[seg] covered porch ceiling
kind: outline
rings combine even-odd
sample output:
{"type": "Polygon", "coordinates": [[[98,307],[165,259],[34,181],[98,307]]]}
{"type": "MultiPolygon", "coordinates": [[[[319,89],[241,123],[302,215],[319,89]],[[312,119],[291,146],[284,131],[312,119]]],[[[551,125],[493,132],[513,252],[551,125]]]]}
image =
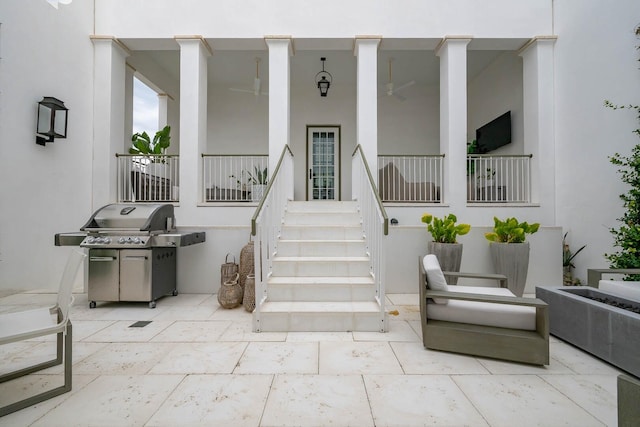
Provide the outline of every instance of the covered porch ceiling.
{"type": "MultiPolygon", "coordinates": [[[[434,53],[441,39],[383,39],[380,44],[378,60],[378,84],[383,87],[389,80],[389,61],[392,61],[392,80],[396,86],[412,81],[421,86],[436,86],[439,82],[439,59],[434,53]]],[[[268,87],[269,74],[267,45],[264,39],[205,39],[214,52],[209,59],[209,80],[214,86],[251,87],[256,73],[256,59],[260,60],[259,73],[263,88],[268,87]]],[[[353,51],[355,39],[292,39],[294,53],[291,59],[291,84],[295,86],[314,83],[315,74],[322,69],[321,57],[326,57],[325,69],[333,75],[335,85],[355,85],[357,63],[353,51]]],[[[146,61],[154,64],[173,79],[179,80],[180,59],[179,44],[173,39],[118,39],[137,56],[144,57],[146,61]]],[[[500,55],[507,51],[515,52],[529,40],[523,39],[472,39],[468,46],[467,64],[468,80],[472,79],[500,55]]]]}

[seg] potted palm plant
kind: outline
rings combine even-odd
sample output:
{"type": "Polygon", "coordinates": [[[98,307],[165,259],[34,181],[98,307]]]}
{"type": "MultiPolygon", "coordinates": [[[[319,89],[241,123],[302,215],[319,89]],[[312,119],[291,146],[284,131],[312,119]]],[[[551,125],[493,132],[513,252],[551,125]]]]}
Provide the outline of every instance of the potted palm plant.
{"type": "MultiPolygon", "coordinates": [[[[467,234],[470,230],[471,226],[468,224],[456,224],[457,218],[455,215],[450,213],[442,218],[437,218],[426,212],[421,218],[422,222],[428,224],[427,229],[432,237],[432,241],[428,242],[428,253],[435,254],[443,271],[459,272],[460,269],[463,245],[457,242],[457,236],[467,234]]],[[[457,282],[457,278],[450,278],[448,282],[454,286],[457,282]]]]}
{"type": "Polygon", "coordinates": [[[166,151],[170,145],[170,126],[166,125],[164,128],[156,132],[152,140],[146,132],[138,133],[134,133],[132,137],[132,145],[129,150],[129,154],[146,157],[148,161],[146,171],[151,175],[166,176],[165,170],[166,164],[166,151]]]}
{"type": "Polygon", "coordinates": [[[266,167],[262,169],[255,165],[253,172],[248,172],[248,182],[251,188],[251,195],[252,201],[258,201],[262,199],[264,192],[268,182],[268,168],[266,167]]]}
{"type": "Polygon", "coordinates": [[[490,251],[494,267],[496,273],[507,276],[508,282],[508,287],[516,296],[521,297],[523,296],[528,270],[530,246],[526,240],[526,235],[536,233],[539,228],[539,223],[530,224],[526,222],[520,222],[514,217],[501,220],[494,216],[494,228],[492,232],[485,233],[485,237],[490,243],[490,251]]]}

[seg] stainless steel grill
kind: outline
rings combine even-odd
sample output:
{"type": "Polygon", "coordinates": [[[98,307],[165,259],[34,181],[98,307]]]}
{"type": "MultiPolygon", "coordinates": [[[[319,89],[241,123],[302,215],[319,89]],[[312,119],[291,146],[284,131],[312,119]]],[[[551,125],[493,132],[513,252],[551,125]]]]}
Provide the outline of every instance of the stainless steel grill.
{"type": "Polygon", "coordinates": [[[78,245],[89,250],[88,298],[91,308],[96,308],[96,301],[141,301],[148,302],[150,308],[155,308],[157,299],[168,294],[177,295],[176,277],[177,247],[201,243],[205,241],[205,232],[177,233],[175,226],[174,206],[170,204],[109,204],[96,211],[87,222],[78,232],[56,234],[54,243],[58,246],[78,245]]]}

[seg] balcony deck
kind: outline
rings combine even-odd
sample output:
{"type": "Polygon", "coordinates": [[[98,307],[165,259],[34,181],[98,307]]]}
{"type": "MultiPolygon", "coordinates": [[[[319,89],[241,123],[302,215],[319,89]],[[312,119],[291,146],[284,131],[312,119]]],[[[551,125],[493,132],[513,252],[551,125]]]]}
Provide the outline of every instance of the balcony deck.
{"type": "MultiPolygon", "coordinates": [[[[182,294],[159,299],[156,310],[147,308],[147,303],[105,303],[90,311],[85,294],[78,294],[71,313],[74,335],[73,391],[0,419],[0,426],[81,425],[177,426],[182,425],[285,426],[350,425],[436,425],[543,426],[554,425],[587,426],[617,426],[616,380],[619,370],[555,338],[551,339],[551,364],[545,368],[427,350],[421,344],[417,294],[389,294],[386,298],[390,321],[389,333],[251,333],[251,315],[242,308],[228,310],[219,307],[215,294],[182,294]],[[146,327],[131,328],[133,322],[151,320],[146,327]]],[[[53,342],[34,341],[1,346],[2,373],[55,351],[53,342]]],[[[27,385],[41,386],[61,379],[60,369],[51,368],[41,373],[0,385],[0,405],[10,398],[18,399],[27,385]]],[[[46,304],[55,300],[55,294],[31,292],[0,297],[0,311],[20,310],[35,304],[46,304]]]]}

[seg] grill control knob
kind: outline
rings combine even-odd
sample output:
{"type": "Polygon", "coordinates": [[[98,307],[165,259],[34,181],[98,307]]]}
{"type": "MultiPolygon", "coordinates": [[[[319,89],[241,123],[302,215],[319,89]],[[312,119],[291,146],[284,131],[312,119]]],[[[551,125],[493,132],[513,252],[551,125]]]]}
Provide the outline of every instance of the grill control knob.
{"type": "Polygon", "coordinates": [[[87,243],[91,244],[95,243],[96,239],[93,237],[88,237],[87,242],[87,243]]]}
{"type": "Polygon", "coordinates": [[[103,239],[103,243],[107,244],[111,243],[112,239],[108,237],[106,237],[103,239]]]}
{"type": "Polygon", "coordinates": [[[133,241],[133,243],[137,244],[141,244],[143,243],[141,239],[139,237],[135,237],[133,241]]]}
{"type": "Polygon", "coordinates": [[[120,237],[118,240],[118,243],[122,244],[125,243],[125,239],[124,237],[120,237]]]}

